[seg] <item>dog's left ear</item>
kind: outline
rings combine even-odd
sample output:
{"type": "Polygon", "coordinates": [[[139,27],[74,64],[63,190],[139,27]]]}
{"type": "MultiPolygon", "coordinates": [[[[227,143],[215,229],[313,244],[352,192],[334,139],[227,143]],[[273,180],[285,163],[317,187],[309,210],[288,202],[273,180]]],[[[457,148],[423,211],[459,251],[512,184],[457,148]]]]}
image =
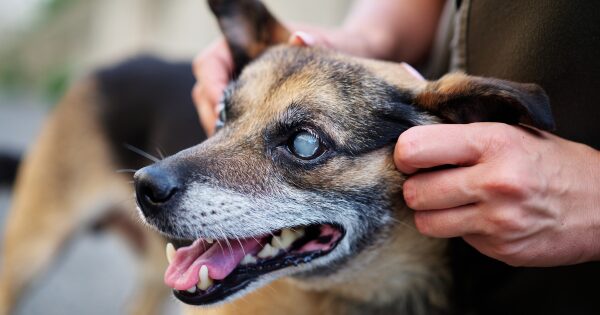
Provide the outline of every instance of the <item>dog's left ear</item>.
{"type": "Polygon", "coordinates": [[[276,19],[260,1],[256,0],[208,0],[209,6],[217,18],[221,30],[225,38],[232,53],[235,67],[234,75],[238,75],[242,68],[250,61],[257,57],[270,46],[287,42],[290,36],[290,32],[276,19]]]}
{"type": "Polygon", "coordinates": [[[545,130],[553,130],[555,127],[548,98],[542,88],[535,84],[524,84],[496,79],[470,76],[460,73],[456,73],[447,75],[436,81],[429,82],[415,95],[414,104],[451,123],[466,123],[487,121],[500,122],[511,124],[517,124],[521,123],[545,130]]]}

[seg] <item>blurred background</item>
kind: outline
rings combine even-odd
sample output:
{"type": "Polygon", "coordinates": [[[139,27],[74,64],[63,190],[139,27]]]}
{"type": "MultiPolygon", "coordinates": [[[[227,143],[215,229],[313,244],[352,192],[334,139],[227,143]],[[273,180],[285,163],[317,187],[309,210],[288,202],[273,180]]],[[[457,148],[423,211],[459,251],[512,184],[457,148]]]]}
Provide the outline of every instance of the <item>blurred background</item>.
{"type": "MultiPolygon", "coordinates": [[[[72,82],[96,69],[142,53],[149,53],[171,60],[192,60],[193,56],[218,36],[218,28],[203,0],[0,0],[0,152],[9,152],[15,155],[22,154],[35,139],[45,118],[66,89],[72,82]]],[[[127,299],[134,288],[135,273],[134,256],[113,234],[84,235],[73,243],[45,277],[39,279],[20,304],[16,314],[124,314],[127,299]]],[[[319,25],[335,25],[340,24],[352,0],[295,0],[264,0],[273,13],[285,21],[299,21],[319,25]]],[[[4,220],[10,207],[10,187],[1,187],[0,192],[0,229],[4,228],[4,220]]],[[[177,313],[178,305],[173,299],[165,307],[164,314],[177,313]]]]}

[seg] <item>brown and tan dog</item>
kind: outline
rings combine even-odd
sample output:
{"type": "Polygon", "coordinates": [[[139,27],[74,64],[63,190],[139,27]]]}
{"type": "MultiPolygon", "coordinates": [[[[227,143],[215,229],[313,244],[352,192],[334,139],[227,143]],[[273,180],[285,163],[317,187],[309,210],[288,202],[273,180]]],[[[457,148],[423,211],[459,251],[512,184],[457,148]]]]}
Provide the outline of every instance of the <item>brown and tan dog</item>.
{"type": "MultiPolygon", "coordinates": [[[[222,105],[222,129],[210,139],[138,171],[135,176],[138,203],[145,221],[179,246],[166,248],[170,262],[165,280],[181,301],[207,307],[189,309],[200,314],[421,314],[485,312],[476,295],[464,297],[456,287],[467,276],[461,268],[453,268],[454,257],[447,241],[426,238],[416,231],[400,190],[404,179],[392,163],[392,148],[399,134],[414,125],[484,121],[528,124],[545,130],[554,127],[547,98],[539,86],[452,74],[433,82],[420,80],[405,65],[350,57],[322,49],[285,45],[289,34],[257,0],[214,0],[210,2],[233,54],[236,66],[236,78],[228,87],[222,105]]],[[[162,283],[165,242],[155,234],[140,228],[127,210],[130,204],[118,203],[129,195],[128,177],[115,174],[115,169],[138,168],[145,163],[121,152],[121,142],[131,143],[148,151],[160,146],[170,154],[203,140],[189,102],[190,74],[175,75],[170,69],[147,61],[102,72],[73,89],[58,109],[20,171],[15,199],[8,225],[0,286],[0,309],[6,314],[27,283],[49,262],[57,250],[83,224],[119,227],[146,257],[143,272],[147,277],[134,303],[140,315],[155,312],[166,287],[162,283]],[[164,98],[170,103],[189,105],[186,109],[165,106],[164,98]],[[155,75],[157,81],[144,81],[155,75]]]]}
{"type": "Polygon", "coordinates": [[[448,293],[452,281],[446,258],[446,241],[424,238],[412,227],[410,211],[403,202],[401,189],[404,176],[396,170],[392,161],[393,145],[399,134],[412,126],[439,123],[466,123],[484,121],[527,124],[549,130],[553,125],[547,98],[539,86],[452,74],[431,83],[417,77],[404,65],[349,57],[322,49],[285,45],[289,32],[257,1],[209,1],[232,51],[239,76],[227,88],[221,106],[221,130],[207,141],[138,171],[135,176],[137,198],[141,214],[149,225],[178,243],[180,248],[166,247],[170,263],[164,281],[174,289],[175,296],[187,304],[207,306],[237,301],[215,310],[219,314],[434,314],[446,312],[449,306],[448,293]],[[236,299],[284,276],[289,279],[275,284],[276,291],[260,291],[243,300],[236,299]]]}

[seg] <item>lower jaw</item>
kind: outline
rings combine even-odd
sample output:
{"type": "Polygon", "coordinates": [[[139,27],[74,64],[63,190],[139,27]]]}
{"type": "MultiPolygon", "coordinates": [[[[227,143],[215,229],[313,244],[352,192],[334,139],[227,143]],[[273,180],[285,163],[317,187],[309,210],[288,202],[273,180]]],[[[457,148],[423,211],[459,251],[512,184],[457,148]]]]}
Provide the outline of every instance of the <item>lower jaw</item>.
{"type": "Polygon", "coordinates": [[[335,241],[330,249],[325,252],[321,251],[316,251],[301,253],[287,253],[275,260],[266,261],[258,265],[240,265],[230,274],[225,278],[221,280],[215,280],[215,283],[205,291],[191,293],[187,291],[173,290],[174,296],[184,303],[199,306],[205,306],[217,304],[225,301],[248,287],[252,283],[273,272],[294,266],[306,264],[317,258],[330,254],[337,245],[343,239],[345,232],[339,225],[338,228],[342,235],[335,241]]]}

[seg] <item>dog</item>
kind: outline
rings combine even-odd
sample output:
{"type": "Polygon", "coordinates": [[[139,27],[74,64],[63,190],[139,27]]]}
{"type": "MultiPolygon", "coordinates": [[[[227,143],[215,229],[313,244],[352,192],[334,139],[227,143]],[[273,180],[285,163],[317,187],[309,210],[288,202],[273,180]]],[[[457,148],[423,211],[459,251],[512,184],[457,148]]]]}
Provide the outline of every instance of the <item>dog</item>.
{"type": "MultiPolygon", "coordinates": [[[[15,185],[12,204],[7,216],[0,273],[0,314],[9,314],[26,295],[26,289],[36,283],[73,239],[86,232],[114,231],[121,235],[134,253],[140,257],[138,288],[130,303],[130,314],[159,314],[161,304],[170,293],[163,284],[161,275],[165,267],[163,238],[143,227],[132,211],[135,207],[131,185],[131,172],[151,163],[155,158],[144,152],[171,154],[203,141],[206,137],[197,120],[190,94],[194,81],[190,63],[168,63],[151,56],[140,56],[117,65],[97,71],[71,88],[44,125],[40,135],[21,163],[15,185]]],[[[16,160],[9,165],[16,168],[16,160]]]]}
{"type": "MultiPolygon", "coordinates": [[[[155,146],[191,147],[135,172],[136,200],[144,222],[173,242],[171,246],[144,228],[134,240],[150,240],[145,274],[164,272],[164,247],[169,261],[165,280],[179,300],[195,306],[186,310],[195,314],[554,314],[569,313],[594,314],[599,308],[594,293],[599,273],[597,265],[544,269],[523,269],[510,267],[482,256],[457,238],[449,241],[424,237],[415,230],[411,215],[402,198],[403,175],[394,168],[391,155],[398,135],[412,126],[439,123],[466,123],[484,121],[523,124],[547,130],[554,128],[548,100],[539,86],[454,74],[431,82],[422,80],[405,65],[350,57],[323,49],[285,45],[290,33],[257,0],[215,0],[209,1],[232,52],[237,69],[221,104],[219,132],[197,146],[203,137],[192,112],[170,120],[165,117],[172,109],[137,101],[146,98],[149,90],[123,88],[143,77],[120,74],[113,89],[102,88],[102,74],[79,85],[68,94],[20,171],[15,205],[9,219],[0,289],[2,301],[14,301],[18,290],[50,259],[54,251],[81,222],[97,222],[128,211],[114,209],[117,198],[130,192],[126,177],[114,173],[114,169],[139,168],[145,162],[121,157],[123,138],[148,152],[155,146]],[[81,205],[97,205],[102,200],[102,210],[90,211],[81,205]],[[24,273],[20,268],[35,259],[35,266],[24,273]],[[53,187],[39,178],[49,181],[65,179],[53,187]],[[33,211],[44,206],[43,216],[33,211]]],[[[167,287],[150,279],[134,304],[150,313],[156,308],[156,292],[167,287]]],[[[188,103],[189,91],[181,92],[184,84],[168,84],[173,78],[159,80],[169,104],[178,102],[170,92],[178,90],[188,103]]],[[[128,220],[105,220],[108,227],[115,222],[133,222],[128,215],[117,216],[128,220]]],[[[138,231],[137,225],[127,223],[124,232],[138,231]]],[[[129,73],[145,73],[145,66],[129,73]]]]}

